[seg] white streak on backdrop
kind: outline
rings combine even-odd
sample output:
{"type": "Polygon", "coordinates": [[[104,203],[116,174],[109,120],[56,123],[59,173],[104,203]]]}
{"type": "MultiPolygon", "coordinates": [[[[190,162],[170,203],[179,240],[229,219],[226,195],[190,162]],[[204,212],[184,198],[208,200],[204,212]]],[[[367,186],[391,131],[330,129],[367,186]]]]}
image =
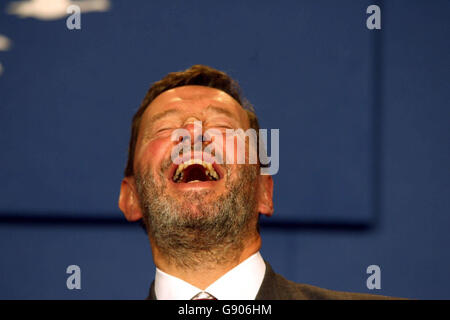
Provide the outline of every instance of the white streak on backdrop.
{"type": "Polygon", "coordinates": [[[15,15],[21,18],[29,18],[29,17],[41,20],[55,20],[67,17],[67,8],[71,5],[75,5],[80,7],[81,13],[94,12],[104,12],[110,9],[110,0],[85,0],[81,1],[59,0],[28,0],[26,1],[14,1],[9,4],[6,10],[9,14],[15,15]]]}
{"type": "MultiPolygon", "coordinates": [[[[0,35],[0,51],[7,51],[11,48],[12,44],[11,40],[7,37],[1,34],[0,35]]],[[[0,77],[3,73],[4,69],[2,64],[0,61],[0,77]]]]}
{"type": "MultiPolygon", "coordinates": [[[[95,12],[105,12],[110,9],[111,5],[109,0],[82,0],[78,1],[64,0],[26,0],[22,1],[13,1],[8,4],[5,11],[9,14],[14,15],[20,18],[33,18],[46,21],[62,19],[67,17],[67,8],[72,5],[75,5],[79,7],[82,13],[95,12]]],[[[10,49],[12,43],[10,39],[0,34],[0,51],[6,51],[10,49]]],[[[4,70],[3,66],[0,61],[0,76],[2,75],[4,70]]]]}

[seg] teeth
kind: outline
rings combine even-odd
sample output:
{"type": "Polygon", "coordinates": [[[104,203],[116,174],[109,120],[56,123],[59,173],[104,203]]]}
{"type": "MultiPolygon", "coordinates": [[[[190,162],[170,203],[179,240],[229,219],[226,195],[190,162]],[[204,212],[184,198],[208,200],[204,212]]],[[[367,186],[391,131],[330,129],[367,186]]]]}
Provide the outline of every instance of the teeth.
{"type": "Polygon", "coordinates": [[[211,163],[207,163],[201,160],[195,159],[191,159],[179,165],[173,177],[173,181],[177,182],[182,180],[183,178],[183,173],[184,169],[191,165],[196,164],[202,165],[206,170],[207,175],[209,175],[212,180],[218,180],[219,178],[218,174],[217,173],[214,169],[211,163]]]}

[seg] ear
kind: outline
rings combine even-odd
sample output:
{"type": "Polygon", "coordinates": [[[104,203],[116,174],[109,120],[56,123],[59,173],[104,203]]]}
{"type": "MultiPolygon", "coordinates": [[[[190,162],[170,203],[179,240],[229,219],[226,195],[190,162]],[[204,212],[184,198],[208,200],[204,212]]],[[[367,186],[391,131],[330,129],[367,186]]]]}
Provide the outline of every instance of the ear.
{"type": "Polygon", "coordinates": [[[273,215],[273,181],[272,176],[268,175],[259,175],[258,198],[258,212],[264,215],[269,216],[273,215]]]}
{"type": "Polygon", "coordinates": [[[139,201],[138,195],[136,191],[135,182],[134,177],[126,177],[122,180],[119,201],[119,207],[125,216],[128,221],[137,221],[143,217],[142,212],[139,201]]]}

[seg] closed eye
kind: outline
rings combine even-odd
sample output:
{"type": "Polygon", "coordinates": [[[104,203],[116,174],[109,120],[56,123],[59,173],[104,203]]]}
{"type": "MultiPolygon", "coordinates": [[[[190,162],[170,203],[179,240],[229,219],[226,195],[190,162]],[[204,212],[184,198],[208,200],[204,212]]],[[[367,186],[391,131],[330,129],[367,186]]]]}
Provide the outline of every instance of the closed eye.
{"type": "Polygon", "coordinates": [[[156,135],[158,135],[166,133],[174,128],[169,127],[165,127],[160,129],[159,128],[156,132],[156,135]]]}

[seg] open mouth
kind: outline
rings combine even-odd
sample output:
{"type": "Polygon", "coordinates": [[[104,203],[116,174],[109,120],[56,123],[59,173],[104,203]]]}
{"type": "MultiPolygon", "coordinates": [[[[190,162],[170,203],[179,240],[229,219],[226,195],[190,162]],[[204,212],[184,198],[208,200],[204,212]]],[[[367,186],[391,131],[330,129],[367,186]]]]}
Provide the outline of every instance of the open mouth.
{"type": "Polygon", "coordinates": [[[218,173],[215,169],[212,163],[208,163],[204,161],[200,160],[193,159],[179,165],[176,169],[174,173],[172,178],[173,182],[178,183],[189,183],[211,181],[216,181],[220,179],[220,177],[218,173]]]}

